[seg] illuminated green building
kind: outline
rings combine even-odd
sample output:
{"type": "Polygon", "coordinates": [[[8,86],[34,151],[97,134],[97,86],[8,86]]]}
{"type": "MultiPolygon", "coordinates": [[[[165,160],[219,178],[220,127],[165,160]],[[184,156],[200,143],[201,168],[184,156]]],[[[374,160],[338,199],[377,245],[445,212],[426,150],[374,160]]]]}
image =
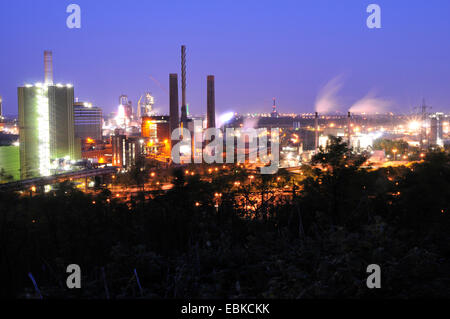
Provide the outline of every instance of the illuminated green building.
{"type": "Polygon", "coordinates": [[[74,98],[74,91],[72,85],[54,85],[50,83],[42,84],[39,83],[35,85],[28,85],[18,88],[19,122],[20,131],[19,135],[20,143],[20,173],[21,179],[52,175],[63,167],[67,169],[68,163],[81,157],[80,142],[75,140],[74,125],[74,114],[73,110],[74,98]]]}
{"type": "Polygon", "coordinates": [[[2,146],[0,149],[0,184],[20,179],[20,167],[19,146],[2,146]]]}

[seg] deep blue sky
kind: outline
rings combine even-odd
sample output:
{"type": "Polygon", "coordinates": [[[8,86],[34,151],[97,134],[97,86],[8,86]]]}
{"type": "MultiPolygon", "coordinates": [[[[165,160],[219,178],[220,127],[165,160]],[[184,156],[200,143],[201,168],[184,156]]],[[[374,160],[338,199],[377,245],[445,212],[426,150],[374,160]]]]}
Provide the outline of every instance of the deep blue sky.
{"type": "Polygon", "coordinates": [[[312,112],[320,88],[334,77],[341,76],[343,85],[336,108],[343,111],[370,91],[375,92],[378,97],[391,101],[393,111],[410,112],[424,97],[434,110],[450,111],[450,1],[446,0],[307,0],[256,0],[113,0],[0,0],[0,93],[4,98],[5,114],[17,114],[16,86],[43,80],[43,50],[53,50],[55,82],[75,84],[75,95],[81,99],[91,101],[108,112],[115,110],[120,93],[128,94],[135,106],[140,94],[148,90],[156,97],[158,110],[168,111],[168,95],[150,79],[150,74],[168,88],[168,73],[180,72],[180,44],[186,44],[188,51],[188,101],[191,106],[191,113],[202,113],[206,107],[206,76],[213,73],[216,77],[216,103],[218,111],[270,111],[272,98],[277,97],[280,112],[312,112]],[[371,30],[366,27],[366,6],[371,3],[378,3],[382,9],[382,30],[371,30]],[[71,3],[80,4],[82,11],[82,27],[79,31],[66,28],[66,7],[71,3]]]}

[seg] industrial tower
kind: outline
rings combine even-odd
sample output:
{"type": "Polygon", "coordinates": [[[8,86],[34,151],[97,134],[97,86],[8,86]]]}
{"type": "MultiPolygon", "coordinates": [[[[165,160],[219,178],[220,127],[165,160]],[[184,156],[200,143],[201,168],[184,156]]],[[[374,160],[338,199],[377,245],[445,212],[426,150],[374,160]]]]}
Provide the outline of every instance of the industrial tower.
{"type": "Polygon", "coordinates": [[[277,99],[273,98],[273,103],[271,115],[272,118],[277,118],[278,116],[277,108],[276,104],[276,100],[277,99]]]}
{"type": "Polygon", "coordinates": [[[183,127],[183,128],[187,128],[187,114],[186,93],[186,46],[182,44],[181,51],[181,73],[182,91],[182,95],[181,116],[181,123],[183,127]]]}
{"type": "Polygon", "coordinates": [[[429,144],[429,140],[427,137],[426,127],[427,115],[427,110],[432,108],[428,106],[427,106],[425,102],[425,99],[423,99],[422,104],[419,108],[420,108],[421,119],[420,136],[420,149],[424,149],[425,145],[424,141],[427,141],[427,144],[429,144]]]}

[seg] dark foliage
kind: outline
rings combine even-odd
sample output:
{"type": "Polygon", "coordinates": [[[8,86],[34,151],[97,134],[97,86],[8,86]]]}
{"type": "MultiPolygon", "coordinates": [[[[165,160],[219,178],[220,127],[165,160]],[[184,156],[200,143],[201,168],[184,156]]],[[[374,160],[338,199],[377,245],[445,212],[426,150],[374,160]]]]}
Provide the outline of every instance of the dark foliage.
{"type": "MultiPolygon", "coordinates": [[[[314,161],[328,170],[304,168],[304,178],[299,181],[282,170],[277,176],[260,178],[253,186],[263,199],[256,210],[249,212],[237,203],[235,190],[230,186],[237,179],[246,180],[238,168],[229,174],[216,177],[211,184],[196,177],[185,177],[182,171],[174,171],[175,187],[166,194],[150,200],[136,199],[123,203],[111,197],[111,192],[105,191],[94,197],[76,190],[69,184],[62,184],[56,192],[30,198],[9,194],[0,194],[0,264],[1,278],[0,295],[4,297],[36,297],[27,273],[32,272],[45,298],[106,298],[106,284],[111,298],[141,298],[133,269],[137,270],[145,298],[287,298],[380,297],[393,298],[450,296],[449,263],[450,245],[449,237],[450,159],[446,153],[429,154],[424,161],[409,167],[369,170],[359,168],[365,158],[352,155],[341,140],[334,140],[330,147],[316,157],[314,161]],[[288,187],[297,188],[293,199],[277,203],[270,195],[270,187],[278,178],[288,187]],[[65,285],[67,264],[80,264],[82,271],[82,289],[68,290],[65,285]],[[366,286],[366,266],[378,263],[382,269],[382,289],[369,290],[366,286]],[[223,193],[220,205],[215,207],[215,192],[223,193]]],[[[245,193],[247,185],[240,190],[245,193]]]]}

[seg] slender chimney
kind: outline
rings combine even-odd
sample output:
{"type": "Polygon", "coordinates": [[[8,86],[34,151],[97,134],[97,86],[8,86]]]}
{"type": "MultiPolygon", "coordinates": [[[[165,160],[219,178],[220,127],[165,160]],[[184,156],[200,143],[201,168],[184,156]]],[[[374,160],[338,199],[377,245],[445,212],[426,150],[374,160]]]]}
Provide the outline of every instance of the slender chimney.
{"type": "Polygon", "coordinates": [[[52,55],[52,51],[44,51],[44,60],[45,80],[45,84],[49,84],[52,85],[53,83],[53,66],[52,55]]]}
{"type": "Polygon", "coordinates": [[[277,109],[276,104],[276,100],[277,99],[273,98],[273,103],[271,117],[278,117],[277,109]]]}
{"type": "Polygon", "coordinates": [[[170,96],[170,135],[177,128],[179,127],[179,114],[178,107],[179,109],[178,90],[178,75],[176,74],[170,74],[169,78],[170,96]]]}
{"type": "Polygon", "coordinates": [[[315,151],[316,155],[318,151],[318,147],[319,131],[318,133],[319,128],[318,117],[318,112],[315,112],[315,151]]]}
{"type": "Polygon", "coordinates": [[[420,148],[421,150],[424,149],[425,145],[424,140],[430,141],[429,140],[427,137],[427,134],[425,125],[427,116],[427,107],[425,102],[425,98],[423,98],[421,109],[421,118],[420,137],[420,148]]]}
{"type": "Polygon", "coordinates": [[[181,116],[181,122],[183,123],[183,127],[187,127],[187,113],[186,92],[186,46],[182,44],[181,51],[181,69],[182,95],[181,116]]]}
{"type": "Polygon", "coordinates": [[[347,128],[348,146],[350,149],[351,145],[351,113],[349,110],[347,120],[347,128]]]}
{"type": "Polygon", "coordinates": [[[174,73],[176,74],[170,74],[169,78],[170,102],[170,134],[172,135],[173,130],[177,129],[179,125],[178,108],[178,74],[174,73]]]}
{"type": "Polygon", "coordinates": [[[210,128],[215,128],[216,123],[215,122],[215,78],[213,75],[209,75],[208,77],[207,75],[207,127],[210,128]]]}

